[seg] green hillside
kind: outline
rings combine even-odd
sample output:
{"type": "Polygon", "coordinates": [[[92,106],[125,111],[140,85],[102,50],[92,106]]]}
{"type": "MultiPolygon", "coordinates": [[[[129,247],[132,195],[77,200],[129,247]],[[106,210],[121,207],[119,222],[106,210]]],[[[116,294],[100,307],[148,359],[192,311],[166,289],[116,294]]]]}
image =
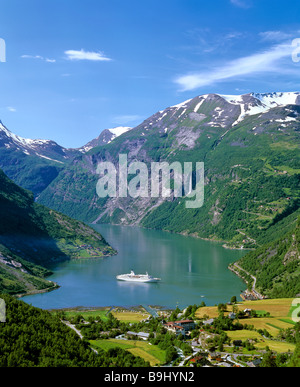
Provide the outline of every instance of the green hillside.
{"type": "Polygon", "coordinates": [[[300,294],[300,216],[297,221],[293,223],[293,229],[276,240],[261,247],[243,257],[238,263],[245,270],[257,278],[256,289],[265,295],[271,298],[282,298],[295,297],[300,294]]]}
{"type": "Polygon", "coordinates": [[[33,155],[28,155],[23,152],[18,150],[14,151],[4,148],[0,148],[0,168],[18,185],[34,192],[35,196],[39,195],[58,175],[63,168],[65,166],[61,163],[53,161],[33,155]]]}
{"type": "Polygon", "coordinates": [[[62,170],[58,176],[41,194],[39,202],[73,217],[89,222],[124,224],[139,224],[147,228],[160,229],[178,233],[192,234],[199,237],[225,241],[229,247],[242,248],[254,248],[263,244],[278,231],[278,223],[281,222],[281,232],[288,231],[290,227],[287,217],[295,219],[299,214],[300,180],[299,133],[300,123],[298,119],[300,106],[276,107],[265,113],[247,116],[236,125],[232,125],[238,116],[237,106],[228,104],[220,97],[213,95],[203,102],[197,113],[193,113],[199,105],[199,97],[194,99],[184,107],[170,108],[158,113],[127,133],[117,138],[108,145],[95,148],[86,154],[76,158],[67,169],[62,170]],[[123,153],[128,155],[128,163],[135,160],[142,161],[150,165],[152,161],[185,162],[205,162],[205,196],[203,208],[186,210],[185,198],[170,198],[166,200],[121,198],[115,200],[98,198],[96,192],[97,177],[96,170],[99,161],[110,161],[118,166],[118,156],[123,153]],[[224,114],[226,121],[216,121],[215,116],[216,109],[224,114]]]}
{"type": "Polygon", "coordinates": [[[88,226],[67,216],[54,211],[34,202],[32,193],[21,188],[14,183],[0,170],[0,212],[1,216],[0,229],[0,291],[15,293],[31,291],[37,289],[53,287],[53,284],[43,278],[50,273],[47,267],[50,263],[74,258],[87,257],[99,257],[113,255],[115,251],[107,243],[101,235],[88,226]]]}
{"type": "Polygon", "coordinates": [[[98,350],[97,354],[91,350],[88,342],[83,340],[71,329],[61,322],[59,318],[55,315],[51,315],[48,311],[44,311],[17,300],[10,296],[0,294],[6,305],[6,323],[0,323],[0,367],[107,367],[111,366],[118,367],[141,367],[150,365],[142,359],[134,356],[130,353],[121,349],[114,349],[107,351],[98,350]]]}

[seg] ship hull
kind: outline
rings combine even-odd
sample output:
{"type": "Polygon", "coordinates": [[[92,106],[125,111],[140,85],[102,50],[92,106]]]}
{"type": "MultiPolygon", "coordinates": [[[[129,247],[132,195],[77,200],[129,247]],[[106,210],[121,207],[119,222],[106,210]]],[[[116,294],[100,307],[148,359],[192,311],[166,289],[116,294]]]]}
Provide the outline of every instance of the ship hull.
{"type": "Polygon", "coordinates": [[[147,279],[145,278],[131,278],[120,276],[116,276],[117,280],[127,282],[144,283],[156,283],[160,281],[160,279],[156,278],[147,279]]]}

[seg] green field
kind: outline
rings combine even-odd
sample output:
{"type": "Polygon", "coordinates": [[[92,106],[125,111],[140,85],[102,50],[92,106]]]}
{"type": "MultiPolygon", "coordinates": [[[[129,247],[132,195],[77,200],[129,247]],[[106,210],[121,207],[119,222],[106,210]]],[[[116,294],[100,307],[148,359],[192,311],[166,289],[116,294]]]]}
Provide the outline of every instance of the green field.
{"type": "MultiPolygon", "coordinates": [[[[112,315],[120,321],[130,323],[136,323],[146,319],[149,315],[143,307],[139,310],[129,310],[119,308],[111,310],[112,315]]],[[[94,317],[99,316],[103,321],[107,321],[108,318],[107,315],[111,308],[109,307],[102,307],[104,308],[84,309],[68,309],[64,310],[65,315],[67,319],[75,317],[80,314],[86,321],[90,317],[94,317]]]]}
{"type": "Polygon", "coordinates": [[[149,344],[148,342],[131,340],[125,340],[110,339],[106,340],[91,340],[90,342],[92,347],[97,350],[101,349],[104,350],[108,350],[111,348],[119,347],[130,352],[135,356],[139,356],[145,360],[145,361],[149,361],[151,366],[160,365],[165,364],[166,360],[166,354],[164,350],[162,350],[157,346],[149,344]]]}
{"type": "Polygon", "coordinates": [[[84,316],[82,317],[86,320],[88,320],[89,317],[94,317],[98,316],[104,321],[108,320],[108,318],[106,315],[110,309],[111,308],[101,308],[101,309],[81,310],[76,309],[72,310],[68,310],[64,311],[67,320],[71,318],[75,317],[79,315],[84,316]]]}
{"type": "Polygon", "coordinates": [[[297,345],[284,342],[263,338],[258,332],[254,331],[242,330],[237,331],[226,331],[227,335],[229,336],[231,340],[240,340],[244,341],[248,339],[257,341],[254,345],[257,349],[262,350],[268,347],[272,350],[278,353],[293,352],[297,345]]]}
{"type": "Polygon", "coordinates": [[[149,315],[146,311],[144,312],[140,311],[140,312],[129,311],[125,310],[126,311],[120,310],[113,310],[112,312],[113,316],[119,320],[124,322],[135,323],[142,321],[149,317],[149,315]]]}
{"type": "MultiPolygon", "coordinates": [[[[237,304],[239,310],[249,309],[256,310],[258,317],[241,319],[238,321],[242,324],[252,325],[256,330],[260,329],[262,330],[266,329],[271,335],[272,337],[276,337],[279,333],[281,329],[287,329],[292,327],[295,323],[292,319],[292,313],[297,307],[292,305],[294,299],[265,299],[267,300],[248,301],[237,304]],[[271,315],[262,317],[260,317],[267,313],[271,315]]],[[[248,339],[257,340],[255,347],[260,350],[265,348],[266,346],[275,351],[280,353],[282,352],[295,351],[295,345],[271,339],[263,338],[257,331],[243,330],[236,331],[225,332],[233,340],[240,340],[244,341],[248,339]]],[[[210,318],[214,318],[218,317],[218,309],[215,305],[214,307],[207,307],[199,308],[196,313],[196,317],[200,319],[209,316],[210,318]]],[[[230,313],[233,307],[228,305],[226,314],[230,313]]]]}

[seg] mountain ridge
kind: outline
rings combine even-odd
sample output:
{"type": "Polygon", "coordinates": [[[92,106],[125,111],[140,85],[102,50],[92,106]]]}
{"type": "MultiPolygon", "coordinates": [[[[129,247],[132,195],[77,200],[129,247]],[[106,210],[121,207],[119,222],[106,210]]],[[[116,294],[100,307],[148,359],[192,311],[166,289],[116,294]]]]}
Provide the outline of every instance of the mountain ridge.
{"type": "Polygon", "coordinates": [[[110,142],[123,133],[131,129],[128,127],[118,127],[102,131],[99,136],[80,148],[64,148],[52,140],[34,139],[28,139],[17,135],[10,131],[0,120],[0,168],[12,179],[23,188],[28,189],[34,193],[36,198],[44,190],[67,164],[74,159],[90,150],[93,146],[104,145],[110,142]]]}
{"type": "MultiPolygon", "coordinates": [[[[250,94],[241,96],[245,112],[256,113],[242,115],[239,95],[232,104],[218,94],[199,96],[156,113],[137,126],[108,144],[94,148],[69,164],[68,170],[63,170],[41,195],[40,202],[85,221],[135,225],[195,235],[206,238],[227,241],[231,247],[254,247],[261,242],[260,234],[269,227],[273,227],[274,218],[297,207],[297,198],[299,194],[299,139],[300,117],[299,93],[273,94],[274,108],[269,95],[261,95],[261,99],[269,97],[268,106],[250,94]],[[173,197],[167,200],[148,198],[98,198],[95,189],[98,177],[95,171],[99,162],[110,161],[117,167],[119,154],[127,154],[129,163],[133,161],[142,161],[146,163],[165,161],[194,162],[205,161],[205,183],[206,199],[203,208],[193,211],[185,211],[185,199],[177,200],[173,197]],[[278,103],[286,100],[288,105],[278,103]],[[258,106],[259,112],[252,110],[258,106]],[[264,187],[265,193],[259,187],[264,187]]],[[[232,96],[226,98],[232,100],[232,96]]]]}

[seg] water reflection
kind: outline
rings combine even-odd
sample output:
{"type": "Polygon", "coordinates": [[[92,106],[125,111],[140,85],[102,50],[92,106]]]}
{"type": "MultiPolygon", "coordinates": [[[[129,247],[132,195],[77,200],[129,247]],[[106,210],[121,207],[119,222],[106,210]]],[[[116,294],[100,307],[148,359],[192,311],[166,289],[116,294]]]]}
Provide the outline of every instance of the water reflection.
{"type": "Polygon", "coordinates": [[[54,269],[54,274],[51,279],[62,286],[59,290],[49,293],[27,297],[23,299],[36,306],[47,308],[63,307],[83,305],[88,306],[135,305],[145,304],[175,307],[177,303],[183,307],[194,303],[199,304],[204,300],[208,306],[227,301],[234,295],[239,296],[240,290],[245,288],[244,283],[227,269],[229,263],[234,261],[242,256],[244,252],[223,249],[221,245],[197,239],[159,231],[147,230],[131,227],[125,227],[106,225],[100,225],[95,227],[118,252],[116,256],[102,259],[82,260],[67,262],[57,265],[54,269]],[[161,279],[161,283],[132,283],[117,281],[116,276],[120,274],[129,273],[131,269],[140,274],[148,273],[161,279]]]}

